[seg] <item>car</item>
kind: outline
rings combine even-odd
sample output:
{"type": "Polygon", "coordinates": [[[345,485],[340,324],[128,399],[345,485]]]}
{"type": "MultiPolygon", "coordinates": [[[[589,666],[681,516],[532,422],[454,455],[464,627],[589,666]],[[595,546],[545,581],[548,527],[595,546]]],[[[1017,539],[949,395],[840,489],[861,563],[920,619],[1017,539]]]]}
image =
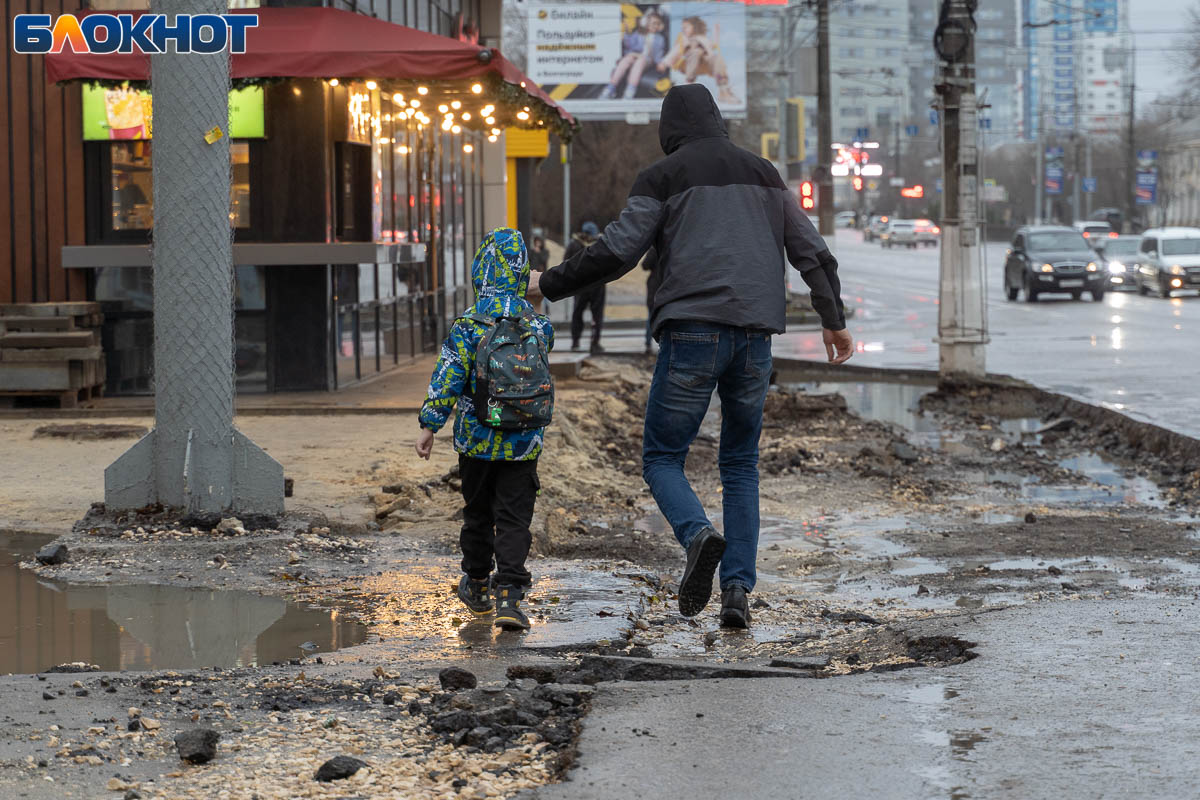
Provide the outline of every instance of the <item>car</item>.
{"type": "Polygon", "coordinates": [[[885,215],[874,215],[869,218],[868,222],[863,231],[863,238],[864,242],[870,242],[879,237],[889,221],[889,216],[885,215]]]}
{"type": "Polygon", "coordinates": [[[844,211],[836,214],[834,220],[836,227],[855,227],[857,219],[857,213],[852,211],[844,211]]]}
{"type": "Polygon", "coordinates": [[[937,247],[940,241],[940,227],[928,219],[918,219],[914,222],[916,233],[916,237],[918,244],[926,245],[937,247]]]}
{"type": "Polygon", "coordinates": [[[1131,290],[1135,289],[1135,282],[1133,267],[1142,237],[1138,234],[1112,237],[1100,240],[1097,252],[1103,267],[1109,274],[1110,289],[1119,290],[1126,289],[1131,290]]]}
{"type": "Polygon", "coordinates": [[[1117,235],[1113,230],[1110,224],[1106,222],[1094,220],[1088,220],[1084,221],[1076,221],[1072,226],[1079,231],[1095,250],[1099,242],[1108,237],[1114,237],[1117,235]]]}
{"type": "Polygon", "coordinates": [[[1187,289],[1200,290],[1200,228],[1169,227],[1149,229],[1143,232],[1133,269],[1135,285],[1140,295],[1148,295],[1153,289],[1162,297],[1169,297],[1172,291],[1187,289]]]}
{"type": "Polygon", "coordinates": [[[917,234],[914,220],[904,220],[892,219],[887,224],[880,236],[881,245],[886,248],[897,246],[907,246],[915,249],[917,245],[917,234]]]}
{"type": "Polygon", "coordinates": [[[1070,227],[1047,225],[1023,226],[1016,231],[1006,258],[1004,270],[1004,288],[1007,299],[1014,302],[1022,291],[1026,302],[1035,302],[1040,295],[1048,293],[1068,293],[1078,301],[1086,289],[1095,301],[1102,301],[1109,281],[1108,273],[1101,271],[1096,255],[1080,231],[1070,227]]]}

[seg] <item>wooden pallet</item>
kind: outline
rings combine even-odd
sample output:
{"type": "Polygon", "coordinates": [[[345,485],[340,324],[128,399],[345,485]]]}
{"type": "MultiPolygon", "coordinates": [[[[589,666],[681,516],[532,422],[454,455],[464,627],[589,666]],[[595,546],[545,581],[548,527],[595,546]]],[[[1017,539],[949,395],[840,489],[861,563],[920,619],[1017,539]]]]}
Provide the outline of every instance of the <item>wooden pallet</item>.
{"type": "Polygon", "coordinates": [[[80,402],[89,402],[102,394],[105,380],[105,362],[101,344],[100,328],[103,317],[98,303],[74,302],[0,305],[0,398],[9,406],[19,404],[51,404],[64,408],[73,408],[80,402]]]}

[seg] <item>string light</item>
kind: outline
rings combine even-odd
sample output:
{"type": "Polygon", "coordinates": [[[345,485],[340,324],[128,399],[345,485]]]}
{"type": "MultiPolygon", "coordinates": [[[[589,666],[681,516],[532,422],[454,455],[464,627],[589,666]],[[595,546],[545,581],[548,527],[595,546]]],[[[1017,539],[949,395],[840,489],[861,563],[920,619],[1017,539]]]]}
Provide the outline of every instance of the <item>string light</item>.
{"type": "Polygon", "coordinates": [[[450,108],[445,104],[441,104],[437,107],[439,112],[439,113],[446,114],[450,108]]]}
{"type": "Polygon", "coordinates": [[[419,86],[417,89],[418,94],[422,96],[428,95],[429,91],[428,87],[424,86],[419,86]]]}
{"type": "Polygon", "coordinates": [[[462,103],[458,100],[451,101],[451,108],[457,110],[462,107],[462,103]]]}
{"type": "Polygon", "coordinates": [[[516,114],[517,119],[524,121],[527,121],[529,118],[529,114],[525,111],[521,111],[516,114]]]}
{"type": "Polygon", "coordinates": [[[404,104],[404,96],[400,93],[394,93],[392,96],[393,103],[400,105],[404,104]]]}
{"type": "Polygon", "coordinates": [[[472,118],[470,112],[466,112],[464,111],[461,116],[462,120],[464,121],[468,121],[472,118]]]}
{"type": "Polygon", "coordinates": [[[496,121],[494,116],[489,116],[485,119],[485,123],[489,125],[494,125],[496,121]]]}
{"type": "Polygon", "coordinates": [[[329,84],[331,87],[335,87],[339,85],[339,80],[335,78],[329,80],[329,84]]]}
{"type": "Polygon", "coordinates": [[[443,131],[449,131],[451,128],[451,121],[448,119],[443,121],[441,127],[443,131]]]}
{"type": "Polygon", "coordinates": [[[414,99],[410,101],[410,106],[415,109],[416,108],[420,108],[421,104],[420,100],[414,98],[414,99]]]}
{"type": "Polygon", "coordinates": [[[368,80],[366,83],[366,88],[372,91],[378,88],[378,84],[373,80],[368,80]]]}
{"type": "Polygon", "coordinates": [[[476,83],[471,86],[472,93],[477,94],[481,94],[483,90],[482,84],[476,83]]]}
{"type": "Polygon", "coordinates": [[[463,151],[468,154],[473,152],[473,145],[469,143],[465,143],[463,146],[463,151]]]}
{"type": "Polygon", "coordinates": [[[397,152],[401,155],[408,155],[410,149],[405,145],[401,145],[397,148],[397,152]]]}
{"type": "Polygon", "coordinates": [[[490,143],[494,143],[498,141],[498,136],[494,134],[488,136],[488,140],[490,143]]]}
{"type": "Polygon", "coordinates": [[[461,133],[461,127],[458,125],[453,125],[451,129],[452,133],[457,135],[457,134],[461,133]]]}
{"type": "Polygon", "coordinates": [[[495,109],[495,105],[490,104],[483,107],[480,111],[481,116],[488,116],[492,114],[495,109]]]}

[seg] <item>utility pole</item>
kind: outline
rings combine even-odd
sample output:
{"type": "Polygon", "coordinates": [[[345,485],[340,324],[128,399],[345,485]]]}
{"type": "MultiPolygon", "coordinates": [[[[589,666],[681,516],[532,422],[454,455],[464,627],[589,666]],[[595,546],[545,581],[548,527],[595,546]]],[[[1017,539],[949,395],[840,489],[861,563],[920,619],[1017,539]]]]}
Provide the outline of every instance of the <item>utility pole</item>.
{"type": "Polygon", "coordinates": [[[942,62],[937,90],[942,113],[943,161],[943,209],[940,269],[938,342],[939,346],[939,373],[942,381],[979,379],[985,376],[985,346],[988,340],[984,301],[984,281],[979,237],[978,196],[978,116],[975,86],[973,0],[943,0],[939,23],[935,36],[935,49],[942,62]]]}
{"type": "MultiPolygon", "coordinates": [[[[1093,175],[1092,152],[1092,144],[1089,136],[1085,141],[1085,174],[1089,179],[1093,175]]],[[[1085,205],[1084,218],[1090,218],[1092,210],[1092,198],[1093,192],[1085,193],[1084,201],[1085,205]]]]}
{"type": "Polygon", "coordinates": [[[1135,82],[1136,48],[1135,44],[1130,48],[1129,59],[1129,100],[1127,130],[1125,180],[1126,188],[1126,204],[1125,227],[1128,232],[1135,232],[1133,227],[1136,208],[1136,156],[1135,133],[1135,82]]]}
{"type": "MultiPolygon", "coordinates": [[[[154,153],[152,176],[155,206],[152,257],[154,285],[155,428],[105,470],[105,503],[112,510],[136,509],[157,504],[210,520],[231,512],[278,515],[284,512],[284,479],[282,467],[234,427],[233,262],[230,222],[230,170],[229,119],[230,62],[228,54],[177,53],[170,43],[166,53],[151,55],[151,84],[154,95],[154,153]]],[[[225,13],[227,0],[153,0],[152,11],[167,15],[171,25],[178,13],[225,13]]]]}
{"type": "Polygon", "coordinates": [[[1044,150],[1042,138],[1042,131],[1043,119],[1039,113],[1038,118],[1038,125],[1035,136],[1035,207],[1034,220],[1035,224],[1041,224],[1043,217],[1043,193],[1045,180],[1043,159],[1044,155],[1044,150]]]}
{"type": "Polygon", "coordinates": [[[832,129],[830,64],[829,0],[816,0],[817,6],[818,138],[818,153],[815,179],[818,187],[818,208],[819,232],[824,237],[833,236],[835,232],[833,220],[834,214],[834,188],[831,170],[832,162],[832,129]]]}
{"type": "Polygon", "coordinates": [[[780,39],[777,91],[778,117],[777,131],[779,136],[777,154],[782,178],[786,185],[788,177],[787,173],[789,134],[788,123],[788,102],[790,70],[788,68],[788,54],[790,47],[789,24],[786,4],[779,9],[780,39]]]}

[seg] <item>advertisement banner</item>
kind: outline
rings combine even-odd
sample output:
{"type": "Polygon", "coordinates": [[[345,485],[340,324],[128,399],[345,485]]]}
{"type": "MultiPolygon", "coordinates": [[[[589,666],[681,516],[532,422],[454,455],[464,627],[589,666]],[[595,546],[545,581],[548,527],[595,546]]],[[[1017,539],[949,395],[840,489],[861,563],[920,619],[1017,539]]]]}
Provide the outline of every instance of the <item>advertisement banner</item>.
{"type": "Polygon", "coordinates": [[[1064,152],[1063,147],[1048,147],[1045,152],[1044,192],[1049,195],[1057,195],[1062,193],[1064,172],[1063,166],[1064,152]]]}
{"type": "MultiPolygon", "coordinates": [[[[124,140],[152,139],[152,101],[150,92],[128,88],[108,89],[94,85],[85,84],[82,88],[82,109],[83,139],[87,141],[124,140]]],[[[261,138],[265,137],[264,120],[263,90],[258,86],[229,92],[229,137],[234,138],[261,138]]]]}
{"type": "Polygon", "coordinates": [[[663,97],[672,86],[695,82],[708,87],[726,118],[745,118],[746,109],[745,7],[740,3],[684,2],[641,4],[530,5],[528,16],[528,75],[568,111],[583,119],[619,119],[630,113],[658,115],[663,97]]]}
{"type": "Polygon", "coordinates": [[[1135,178],[1135,204],[1140,205],[1155,205],[1157,198],[1157,181],[1158,177],[1157,162],[1157,150],[1138,150],[1137,155],[1137,168],[1135,178]]]}

